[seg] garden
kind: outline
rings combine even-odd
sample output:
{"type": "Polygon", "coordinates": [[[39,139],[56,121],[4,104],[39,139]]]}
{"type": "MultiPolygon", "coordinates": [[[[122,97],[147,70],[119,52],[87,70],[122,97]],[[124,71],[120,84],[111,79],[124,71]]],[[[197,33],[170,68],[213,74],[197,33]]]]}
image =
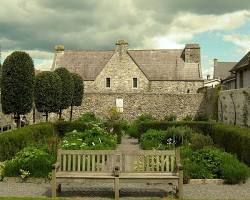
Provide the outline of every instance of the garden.
{"type": "Polygon", "coordinates": [[[188,183],[190,179],[223,179],[225,183],[231,184],[244,183],[249,176],[250,138],[249,129],[206,121],[196,121],[192,120],[188,117],[181,121],[177,121],[173,116],[167,117],[162,121],[158,121],[149,115],[142,115],[135,120],[130,122],[120,119],[119,115],[112,109],[104,120],[97,117],[92,113],[85,113],[78,119],[72,122],[62,121],[54,123],[42,123],[28,126],[9,132],[0,135],[0,158],[1,162],[0,167],[0,179],[2,180],[6,177],[18,177],[24,181],[30,177],[42,177],[47,179],[51,179],[51,170],[52,165],[56,160],[57,149],[84,150],[109,150],[116,149],[118,143],[120,143],[122,135],[127,134],[138,139],[142,149],[149,150],[163,150],[180,148],[181,152],[181,159],[184,171],[184,182],[188,183]]]}

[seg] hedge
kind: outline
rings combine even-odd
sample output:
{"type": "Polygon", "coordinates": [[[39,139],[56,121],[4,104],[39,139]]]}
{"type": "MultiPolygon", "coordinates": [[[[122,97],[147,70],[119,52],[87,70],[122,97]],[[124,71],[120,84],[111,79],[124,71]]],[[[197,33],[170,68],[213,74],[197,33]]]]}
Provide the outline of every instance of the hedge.
{"type": "Polygon", "coordinates": [[[37,124],[28,126],[14,130],[10,132],[6,132],[0,135],[0,161],[5,161],[3,160],[11,159],[14,155],[25,147],[31,144],[44,143],[46,143],[47,139],[53,136],[53,124],[49,123],[40,123],[42,124],[37,124]]]}
{"type": "Polygon", "coordinates": [[[225,151],[232,153],[237,155],[238,159],[244,162],[249,166],[250,166],[250,129],[248,128],[244,128],[236,126],[218,123],[213,125],[213,130],[210,134],[214,141],[214,143],[225,149],[225,151]]]}
{"type": "Polygon", "coordinates": [[[233,154],[236,154],[239,160],[245,162],[250,167],[250,128],[244,128],[236,126],[218,123],[206,122],[198,122],[192,121],[186,122],[182,121],[178,122],[165,122],[153,121],[151,122],[142,122],[138,124],[138,133],[137,137],[140,139],[141,135],[150,129],[165,130],[170,127],[177,126],[185,126],[189,127],[194,130],[202,133],[205,135],[210,135],[212,138],[215,144],[229,152],[233,154]]]}
{"type": "Polygon", "coordinates": [[[87,123],[86,123],[79,121],[67,122],[69,121],[62,121],[54,123],[55,131],[60,137],[62,137],[66,134],[65,133],[73,131],[73,130],[82,131],[86,130],[88,127],[87,123]]]}

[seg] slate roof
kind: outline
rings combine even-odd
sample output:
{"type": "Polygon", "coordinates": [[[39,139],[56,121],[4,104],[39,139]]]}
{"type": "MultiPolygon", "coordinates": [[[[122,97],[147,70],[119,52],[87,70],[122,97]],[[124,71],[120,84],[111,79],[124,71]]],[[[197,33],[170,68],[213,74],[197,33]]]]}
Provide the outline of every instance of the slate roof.
{"type": "Polygon", "coordinates": [[[231,75],[230,70],[235,66],[237,62],[217,62],[217,65],[214,66],[214,78],[217,78],[223,80],[227,78],[227,77],[231,75]]]}
{"type": "MultiPolygon", "coordinates": [[[[185,63],[181,57],[183,49],[166,49],[162,50],[128,50],[128,53],[133,60],[138,66],[146,76],[150,80],[203,80],[200,76],[200,67],[198,63],[185,63]]],[[[114,50],[106,51],[71,51],[67,50],[62,53],[57,54],[53,65],[55,65],[58,67],[65,67],[74,72],[74,71],[78,73],[82,76],[84,80],[95,80],[96,76],[98,75],[108,62],[114,53],[114,50]]]]}
{"type": "Polygon", "coordinates": [[[230,71],[233,72],[238,70],[247,66],[250,66],[250,51],[236,64],[233,68],[232,67],[230,71]]]}

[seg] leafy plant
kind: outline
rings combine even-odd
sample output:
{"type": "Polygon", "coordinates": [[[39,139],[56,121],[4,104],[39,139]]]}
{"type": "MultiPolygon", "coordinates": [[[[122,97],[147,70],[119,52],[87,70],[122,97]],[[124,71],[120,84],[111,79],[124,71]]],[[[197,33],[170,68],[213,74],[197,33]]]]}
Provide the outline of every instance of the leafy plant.
{"type": "Polygon", "coordinates": [[[191,136],[191,141],[190,139],[191,147],[192,149],[196,150],[204,148],[204,147],[213,146],[213,142],[212,138],[208,135],[204,135],[199,133],[193,133],[191,136]]]}
{"type": "Polygon", "coordinates": [[[169,114],[171,115],[167,115],[164,117],[164,121],[176,121],[177,120],[177,116],[173,114],[169,114]]]}
{"type": "Polygon", "coordinates": [[[184,121],[192,121],[193,120],[193,116],[189,115],[187,115],[181,120],[184,121]]]}

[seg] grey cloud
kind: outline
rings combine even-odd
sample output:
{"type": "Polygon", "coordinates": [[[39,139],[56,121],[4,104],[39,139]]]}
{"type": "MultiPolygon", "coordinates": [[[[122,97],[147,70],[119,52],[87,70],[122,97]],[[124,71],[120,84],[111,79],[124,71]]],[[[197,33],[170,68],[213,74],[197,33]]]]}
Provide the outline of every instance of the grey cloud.
{"type": "Polygon", "coordinates": [[[6,0],[1,0],[0,15],[0,42],[4,50],[15,49],[23,49],[53,51],[53,46],[57,44],[64,44],[67,49],[113,49],[115,40],[122,38],[127,39],[131,47],[143,46],[143,40],[158,35],[164,34],[168,28],[176,13],[181,12],[188,11],[201,14],[216,14],[235,11],[236,10],[246,9],[250,7],[249,0],[241,0],[241,3],[231,0],[216,0],[212,1],[196,0],[133,0],[129,1],[125,0],[88,0],[84,1],[76,0],[14,0],[10,1],[6,0]]]}

